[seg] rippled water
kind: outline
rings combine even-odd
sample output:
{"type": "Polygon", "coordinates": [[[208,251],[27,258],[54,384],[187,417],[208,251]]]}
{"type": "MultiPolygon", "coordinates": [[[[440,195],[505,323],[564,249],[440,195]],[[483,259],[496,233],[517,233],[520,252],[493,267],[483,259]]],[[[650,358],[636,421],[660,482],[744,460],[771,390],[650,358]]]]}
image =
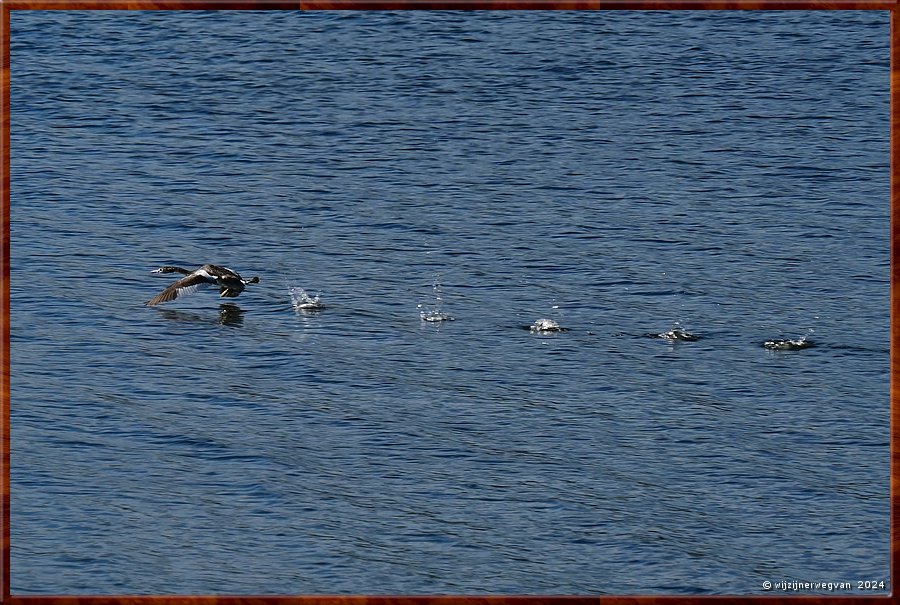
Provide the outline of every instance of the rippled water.
{"type": "Polygon", "coordinates": [[[761,593],[763,581],[888,581],[888,16],[887,12],[394,13],[14,11],[12,15],[12,589],[18,593],[761,593]],[[153,308],[142,305],[173,280],[148,272],[164,263],[195,267],[209,261],[262,280],[226,303],[208,291],[153,308]],[[767,351],[766,340],[809,336],[817,346],[799,351],[767,351]],[[647,338],[680,329],[700,339],[647,338]],[[530,331],[543,318],[566,331],[530,331]]]}

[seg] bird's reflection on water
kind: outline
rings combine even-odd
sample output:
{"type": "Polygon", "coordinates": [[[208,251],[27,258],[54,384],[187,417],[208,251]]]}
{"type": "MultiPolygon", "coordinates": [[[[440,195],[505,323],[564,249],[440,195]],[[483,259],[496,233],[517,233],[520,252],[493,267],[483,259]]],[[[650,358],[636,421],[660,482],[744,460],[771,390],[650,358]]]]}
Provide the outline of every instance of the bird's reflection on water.
{"type": "Polygon", "coordinates": [[[219,313],[219,317],[218,324],[229,326],[241,326],[243,323],[243,314],[245,313],[238,305],[231,303],[220,304],[219,313]]]}
{"type": "Polygon", "coordinates": [[[238,327],[243,325],[243,315],[246,312],[237,305],[233,303],[224,303],[219,305],[219,309],[217,317],[213,320],[209,317],[197,313],[171,309],[166,309],[156,308],[163,318],[174,321],[189,322],[207,322],[212,321],[220,325],[238,327]]]}

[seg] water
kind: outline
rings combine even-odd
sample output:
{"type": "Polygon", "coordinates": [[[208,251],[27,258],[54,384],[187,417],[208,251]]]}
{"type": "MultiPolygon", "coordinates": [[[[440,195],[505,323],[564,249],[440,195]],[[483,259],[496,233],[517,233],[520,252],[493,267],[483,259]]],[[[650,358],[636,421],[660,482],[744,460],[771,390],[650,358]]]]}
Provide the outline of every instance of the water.
{"type": "Polygon", "coordinates": [[[410,12],[13,12],[12,17],[12,588],[14,593],[677,593],[764,593],[762,582],[888,580],[888,362],[889,358],[888,17],[887,12],[410,12]],[[227,302],[209,290],[152,309],[142,304],[174,280],[149,272],[165,263],[194,267],[218,263],[262,280],[227,302]],[[764,341],[802,338],[812,331],[815,348],[767,351],[764,341]],[[699,339],[648,338],[678,329],[699,339]],[[529,331],[542,318],[566,331],[529,331]]]}

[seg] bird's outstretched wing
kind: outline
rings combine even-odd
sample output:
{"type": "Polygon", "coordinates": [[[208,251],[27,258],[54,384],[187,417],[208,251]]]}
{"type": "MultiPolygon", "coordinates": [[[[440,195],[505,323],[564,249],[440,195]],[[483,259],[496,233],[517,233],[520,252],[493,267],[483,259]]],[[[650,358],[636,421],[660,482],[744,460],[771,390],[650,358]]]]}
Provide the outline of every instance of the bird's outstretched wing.
{"type": "Polygon", "coordinates": [[[146,302],[145,305],[152,306],[161,303],[168,302],[175,299],[192,293],[196,291],[200,285],[209,284],[209,279],[196,273],[187,276],[179,280],[168,287],[158,295],[146,302]]]}

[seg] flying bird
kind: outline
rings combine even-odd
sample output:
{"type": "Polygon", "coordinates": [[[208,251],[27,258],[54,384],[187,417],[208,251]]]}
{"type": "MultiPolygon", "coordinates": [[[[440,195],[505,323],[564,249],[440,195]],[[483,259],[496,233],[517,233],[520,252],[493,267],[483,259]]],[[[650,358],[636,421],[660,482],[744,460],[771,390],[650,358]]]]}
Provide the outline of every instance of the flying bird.
{"type": "Polygon", "coordinates": [[[151,306],[171,301],[194,292],[201,286],[213,285],[220,287],[220,297],[237,297],[245,288],[246,284],[259,283],[259,277],[255,277],[245,280],[236,272],[228,268],[210,264],[206,264],[194,271],[174,266],[163,266],[150,273],[179,273],[185,276],[169,286],[158,295],[146,302],[145,305],[151,306]]]}

